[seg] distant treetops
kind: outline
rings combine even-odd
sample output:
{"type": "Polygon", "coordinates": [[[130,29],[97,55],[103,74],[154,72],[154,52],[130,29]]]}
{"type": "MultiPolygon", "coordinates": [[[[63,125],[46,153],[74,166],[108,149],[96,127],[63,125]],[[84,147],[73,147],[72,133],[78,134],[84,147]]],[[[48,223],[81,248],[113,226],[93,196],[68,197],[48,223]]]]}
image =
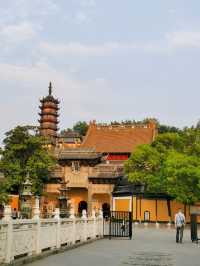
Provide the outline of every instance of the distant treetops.
{"type": "MultiPolygon", "coordinates": [[[[119,124],[126,125],[133,124],[137,125],[141,125],[146,124],[150,121],[155,121],[158,131],[158,133],[175,132],[177,132],[178,133],[182,131],[178,128],[174,126],[171,126],[160,124],[158,120],[154,118],[147,118],[145,119],[140,121],[134,120],[129,120],[115,121],[111,121],[110,124],[113,125],[121,125],[119,124]]],[[[81,136],[85,136],[89,127],[89,123],[85,121],[79,121],[75,123],[72,128],[68,128],[64,130],[61,131],[61,133],[64,133],[66,131],[73,131],[78,132],[81,136]]]]}
{"type": "Polygon", "coordinates": [[[180,202],[187,204],[193,204],[200,200],[200,128],[197,123],[197,127],[187,128],[173,132],[168,131],[168,126],[166,133],[159,134],[154,142],[150,145],[140,145],[125,164],[125,171],[128,176],[129,180],[135,183],[139,183],[145,185],[146,191],[157,193],[165,193],[173,197],[180,202]]]}

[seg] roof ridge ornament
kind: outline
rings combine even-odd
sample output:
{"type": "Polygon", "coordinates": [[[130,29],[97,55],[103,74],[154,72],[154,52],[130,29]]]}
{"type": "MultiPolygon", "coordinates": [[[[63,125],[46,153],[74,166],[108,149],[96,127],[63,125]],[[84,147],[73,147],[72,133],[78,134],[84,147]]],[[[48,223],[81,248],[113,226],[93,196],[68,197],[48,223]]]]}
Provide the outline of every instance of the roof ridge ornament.
{"type": "Polygon", "coordinates": [[[52,94],[52,82],[50,80],[49,85],[48,89],[49,87],[49,96],[53,95],[52,94]]]}

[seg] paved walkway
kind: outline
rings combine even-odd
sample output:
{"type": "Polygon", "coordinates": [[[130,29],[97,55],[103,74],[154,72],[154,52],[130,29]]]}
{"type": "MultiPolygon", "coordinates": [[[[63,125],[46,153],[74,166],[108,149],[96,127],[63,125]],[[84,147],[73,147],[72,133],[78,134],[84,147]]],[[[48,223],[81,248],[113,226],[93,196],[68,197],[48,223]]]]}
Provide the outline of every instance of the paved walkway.
{"type": "Polygon", "coordinates": [[[173,229],[157,229],[153,228],[143,229],[134,229],[134,235],[133,240],[115,239],[111,240],[103,239],[81,247],[56,255],[50,256],[39,261],[29,264],[31,266],[105,266],[122,266],[126,265],[143,266],[200,266],[200,248],[197,244],[191,243],[189,230],[185,230],[184,239],[184,244],[176,244],[174,240],[175,238],[175,233],[173,229]]]}

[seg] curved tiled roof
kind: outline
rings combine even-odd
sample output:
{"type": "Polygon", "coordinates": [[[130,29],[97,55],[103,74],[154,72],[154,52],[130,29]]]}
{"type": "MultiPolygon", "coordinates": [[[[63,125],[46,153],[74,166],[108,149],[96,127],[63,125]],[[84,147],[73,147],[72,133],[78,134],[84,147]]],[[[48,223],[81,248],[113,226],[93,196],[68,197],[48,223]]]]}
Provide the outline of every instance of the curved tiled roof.
{"type": "Polygon", "coordinates": [[[81,159],[90,160],[99,159],[103,156],[102,155],[101,153],[97,153],[93,148],[67,148],[63,149],[59,149],[55,151],[55,155],[58,159],[59,160],[67,160],[65,159],[72,160],[77,160],[81,159]]]}
{"type": "Polygon", "coordinates": [[[139,126],[131,125],[119,125],[115,126],[101,125],[97,125],[93,122],[91,123],[86,136],[82,144],[82,147],[93,148],[98,152],[105,153],[129,153],[133,152],[138,145],[145,144],[151,144],[154,139],[157,131],[154,123],[150,122],[146,125],[139,126]]]}

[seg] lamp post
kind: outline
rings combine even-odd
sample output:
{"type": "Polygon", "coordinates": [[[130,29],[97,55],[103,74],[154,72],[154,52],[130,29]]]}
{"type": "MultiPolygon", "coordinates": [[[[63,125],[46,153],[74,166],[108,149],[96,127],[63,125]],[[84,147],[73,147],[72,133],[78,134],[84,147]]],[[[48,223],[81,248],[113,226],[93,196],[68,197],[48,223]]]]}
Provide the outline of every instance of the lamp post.
{"type": "Polygon", "coordinates": [[[32,209],[32,182],[30,181],[30,177],[28,172],[25,182],[22,185],[22,187],[20,195],[20,206],[21,218],[31,219],[32,209]]]}
{"type": "Polygon", "coordinates": [[[61,187],[59,188],[60,194],[58,197],[59,203],[60,213],[60,217],[63,218],[68,217],[69,215],[69,209],[68,207],[69,199],[68,195],[69,187],[66,185],[70,182],[68,181],[69,182],[62,181],[61,183],[61,187]]]}

